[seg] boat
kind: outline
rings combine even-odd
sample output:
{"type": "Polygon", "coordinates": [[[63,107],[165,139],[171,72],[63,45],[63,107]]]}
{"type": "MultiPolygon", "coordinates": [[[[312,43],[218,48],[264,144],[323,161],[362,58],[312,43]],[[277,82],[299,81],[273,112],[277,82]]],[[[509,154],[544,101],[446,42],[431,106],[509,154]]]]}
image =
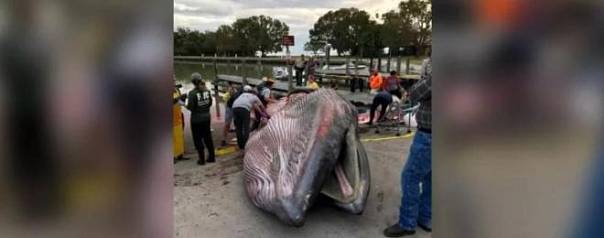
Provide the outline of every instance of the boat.
{"type": "MultiPolygon", "coordinates": [[[[346,70],[347,68],[350,69],[354,70],[355,69],[355,65],[353,63],[349,63],[347,66],[346,64],[335,66],[330,66],[329,69],[332,70],[346,70]]],[[[356,69],[365,69],[368,67],[365,65],[356,65],[356,69]]],[[[326,64],[323,68],[323,69],[327,69],[327,65],[326,64]]]]}
{"type": "MultiPolygon", "coordinates": [[[[272,71],[272,75],[274,79],[281,80],[288,80],[288,77],[289,75],[287,67],[273,67],[272,71]]],[[[292,77],[295,77],[295,73],[293,70],[292,75],[292,77]]]]}

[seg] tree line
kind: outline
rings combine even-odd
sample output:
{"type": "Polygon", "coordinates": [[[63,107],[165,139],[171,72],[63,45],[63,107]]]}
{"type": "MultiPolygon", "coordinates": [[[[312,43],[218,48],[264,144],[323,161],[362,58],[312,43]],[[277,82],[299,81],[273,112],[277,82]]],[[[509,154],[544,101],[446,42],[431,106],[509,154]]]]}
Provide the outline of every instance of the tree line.
{"type": "MultiPolygon", "coordinates": [[[[365,11],[354,8],[344,8],[328,12],[320,17],[309,32],[310,40],[305,45],[305,50],[316,53],[324,51],[326,45],[329,44],[340,55],[346,54],[363,57],[376,57],[385,47],[389,48],[392,55],[416,55],[423,54],[427,46],[431,45],[432,21],[432,0],[408,0],[399,2],[398,9],[380,15],[376,14],[375,18],[381,19],[382,23],[372,20],[370,14],[365,11]]],[[[174,55],[212,55],[216,54],[226,56],[252,56],[259,52],[263,55],[267,53],[281,51],[281,37],[289,32],[289,27],[285,23],[267,16],[261,15],[236,20],[233,24],[220,26],[216,31],[199,32],[184,28],[178,28],[174,35],[174,55]]]]}
{"type": "Polygon", "coordinates": [[[214,55],[215,53],[219,55],[230,56],[238,55],[241,56],[252,56],[259,51],[263,56],[267,53],[281,51],[281,37],[289,32],[289,28],[285,23],[267,16],[262,15],[239,19],[230,25],[222,25],[215,31],[204,31],[206,32],[193,31],[187,28],[178,28],[174,34],[174,55],[214,55]]]}

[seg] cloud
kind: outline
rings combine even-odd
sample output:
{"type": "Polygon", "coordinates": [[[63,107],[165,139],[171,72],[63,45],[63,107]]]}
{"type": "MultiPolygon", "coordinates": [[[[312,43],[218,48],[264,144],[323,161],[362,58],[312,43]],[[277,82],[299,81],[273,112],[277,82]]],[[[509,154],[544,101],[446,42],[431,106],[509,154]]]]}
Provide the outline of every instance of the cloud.
{"type": "Polygon", "coordinates": [[[242,5],[248,8],[253,8],[257,7],[266,8],[338,8],[342,4],[351,1],[349,0],[285,0],[251,0],[253,1],[245,0],[231,0],[231,1],[242,5]]]}
{"type": "Polygon", "coordinates": [[[174,15],[200,16],[220,16],[229,15],[233,13],[238,6],[237,4],[228,1],[212,0],[195,1],[191,0],[177,0],[174,4],[174,15]]]}
{"type": "Polygon", "coordinates": [[[175,25],[175,29],[179,27],[191,28],[191,29],[200,31],[215,30],[221,25],[226,24],[230,24],[236,19],[229,17],[217,17],[197,16],[179,15],[175,15],[174,18],[175,25]]]}

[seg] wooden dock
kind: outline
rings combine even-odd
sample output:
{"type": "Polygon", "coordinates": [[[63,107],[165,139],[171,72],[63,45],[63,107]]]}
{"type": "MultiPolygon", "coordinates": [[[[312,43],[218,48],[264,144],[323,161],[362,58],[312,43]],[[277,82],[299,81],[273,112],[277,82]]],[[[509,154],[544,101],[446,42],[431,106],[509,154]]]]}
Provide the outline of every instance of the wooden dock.
{"type": "MultiPolygon", "coordinates": [[[[419,74],[418,67],[419,65],[409,63],[410,59],[405,57],[404,62],[402,57],[386,59],[385,57],[383,61],[379,61],[377,59],[365,58],[357,59],[342,57],[331,57],[328,61],[323,57],[319,57],[320,66],[327,65],[332,65],[333,67],[337,67],[341,65],[355,64],[367,66],[367,68],[359,69],[359,76],[369,76],[369,67],[377,67],[378,62],[381,62],[380,70],[384,73],[389,70],[395,70],[401,72],[405,72],[408,74],[419,74]],[[384,64],[386,64],[387,68],[384,68],[384,64]],[[408,66],[410,70],[406,70],[408,66]]],[[[288,63],[287,57],[231,57],[208,56],[174,56],[174,61],[183,62],[208,62],[217,64],[221,63],[232,64],[230,63],[241,64],[265,64],[286,66],[288,63]]],[[[341,69],[337,70],[331,69],[329,70],[317,69],[317,73],[332,74],[339,74],[346,75],[346,70],[341,69]]],[[[348,74],[354,75],[356,70],[350,69],[348,74]]],[[[300,57],[292,57],[292,60],[298,60],[300,57]]]]}
{"type": "MultiPolygon", "coordinates": [[[[354,69],[349,69],[348,73],[343,69],[328,69],[330,70],[324,69],[316,70],[316,76],[321,77],[335,77],[343,79],[350,79],[354,77],[367,78],[370,76],[369,70],[365,68],[366,69],[359,69],[357,74],[354,69]]],[[[419,80],[421,75],[417,74],[402,74],[398,77],[404,80],[419,80]]],[[[390,75],[386,72],[381,72],[382,76],[386,77],[386,76],[390,75]]]]}
{"type": "MultiPolygon", "coordinates": [[[[345,98],[350,101],[354,104],[361,105],[371,105],[374,95],[369,94],[369,90],[365,88],[364,92],[352,92],[349,90],[337,90],[337,92],[345,98]]],[[[224,87],[228,83],[239,85],[243,85],[243,77],[230,75],[219,74],[217,77],[218,84],[216,86],[220,92],[224,92],[224,87]]],[[[287,95],[288,91],[288,82],[280,81],[275,81],[272,89],[273,93],[279,96],[283,96],[287,95]]],[[[255,87],[263,81],[260,79],[247,77],[246,80],[248,84],[255,87]]]]}
{"type": "MultiPolygon", "coordinates": [[[[216,76],[219,82],[230,83],[240,85],[244,84],[243,83],[243,77],[239,76],[229,75],[220,74],[216,76]]],[[[286,82],[275,80],[272,91],[273,91],[278,94],[287,94],[288,92],[288,82],[286,82]]],[[[258,85],[263,81],[260,79],[247,77],[246,79],[248,84],[254,87],[258,85]]]]}

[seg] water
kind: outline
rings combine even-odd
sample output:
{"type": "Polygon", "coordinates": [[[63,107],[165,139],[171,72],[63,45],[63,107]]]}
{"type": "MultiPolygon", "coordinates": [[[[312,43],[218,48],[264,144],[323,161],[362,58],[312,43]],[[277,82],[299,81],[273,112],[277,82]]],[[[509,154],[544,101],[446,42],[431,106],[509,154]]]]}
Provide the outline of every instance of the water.
{"type": "MultiPolygon", "coordinates": [[[[272,77],[273,68],[278,67],[286,67],[286,65],[248,63],[244,65],[240,63],[233,63],[229,64],[225,63],[221,63],[217,64],[217,74],[223,74],[241,76],[246,76],[252,78],[272,77]]],[[[210,62],[174,62],[174,71],[178,82],[185,84],[190,83],[190,77],[192,73],[197,72],[201,74],[203,79],[212,80],[216,77],[214,66],[214,64],[210,62]]],[[[421,62],[423,59],[419,58],[411,60],[411,73],[418,73],[421,66],[421,62]]],[[[386,60],[382,60],[381,70],[386,73],[386,60]]],[[[394,60],[391,64],[391,69],[395,70],[397,66],[394,60]]],[[[401,67],[404,71],[406,67],[403,61],[401,67]]]]}
{"type": "MultiPolygon", "coordinates": [[[[246,76],[252,78],[272,77],[273,67],[285,67],[285,65],[251,64],[241,65],[243,64],[231,64],[219,63],[216,68],[217,74],[223,74],[241,76],[246,76]]],[[[197,72],[201,74],[203,79],[211,80],[215,79],[216,75],[213,63],[201,62],[174,62],[174,73],[178,82],[187,84],[190,83],[190,77],[192,73],[197,72]]]]}

